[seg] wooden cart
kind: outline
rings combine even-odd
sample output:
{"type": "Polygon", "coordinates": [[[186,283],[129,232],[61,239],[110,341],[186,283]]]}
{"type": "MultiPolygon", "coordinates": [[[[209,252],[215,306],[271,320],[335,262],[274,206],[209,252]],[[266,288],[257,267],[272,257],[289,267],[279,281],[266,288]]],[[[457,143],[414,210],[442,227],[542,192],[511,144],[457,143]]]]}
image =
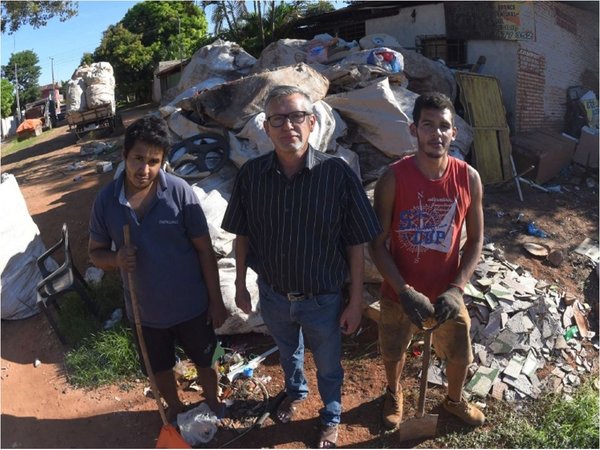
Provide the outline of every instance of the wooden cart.
{"type": "Polygon", "coordinates": [[[112,132],[115,127],[115,115],[111,104],[107,103],[86,111],[80,112],[69,112],[67,115],[67,121],[70,130],[74,129],[78,137],[81,138],[81,134],[93,130],[108,129],[112,132]]]}

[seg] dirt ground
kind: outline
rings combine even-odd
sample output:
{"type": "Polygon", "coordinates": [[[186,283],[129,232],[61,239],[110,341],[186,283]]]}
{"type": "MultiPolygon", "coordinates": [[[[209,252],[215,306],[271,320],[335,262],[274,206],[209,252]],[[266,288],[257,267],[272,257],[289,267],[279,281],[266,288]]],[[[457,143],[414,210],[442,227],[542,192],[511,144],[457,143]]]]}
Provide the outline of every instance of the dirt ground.
{"type": "MultiPolygon", "coordinates": [[[[74,389],[67,381],[64,371],[64,350],[42,315],[19,321],[2,321],[1,338],[1,385],[2,391],[1,444],[2,448],[149,448],[155,446],[161,423],[154,400],[144,397],[143,390],[146,384],[142,381],[92,390],[74,389]],[[34,367],[35,359],[41,360],[41,365],[34,367]]],[[[521,265],[538,279],[557,285],[566,292],[592,305],[595,312],[589,318],[593,329],[598,329],[598,277],[590,262],[572,250],[587,237],[598,239],[598,175],[574,168],[557,180],[569,192],[549,194],[523,184],[524,202],[520,202],[513,183],[500,188],[487,187],[484,202],[487,241],[503,249],[508,260],[521,265]],[[527,241],[542,242],[565,253],[565,258],[559,268],[529,255],[521,247],[527,241]],[[524,224],[531,221],[550,235],[547,239],[530,237],[524,231],[524,224]],[[593,187],[588,187],[585,180],[591,176],[594,181],[593,187]]],[[[64,126],[45,133],[43,142],[2,159],[2,171],[15,175],[32,216],[47,247],[59,239],[62,222],[68,223],[75,263],[83,272],[89,265],[87,250],[89,212],[93,199],[100,188],[110,180],[114,173],[96,174],[94,161],[79,155],[81,141],[64,126]],[[87,160],[83,169],[68,171],[69,164],[87,160]]],[[[422,442],[400,443],[396,434],[383,432],[379,415],[386,378],[376,348],[377,325],[365,317],[362,324],[363,332],[358,337],[344,337],[344,366],[346,374],[343,391],[344,412],[337,445],[350,448],[412,447],[418,444],[424,447],[437,447],[435,439],[422,442]]],[[[316,387],[314,364],[309,353],[306,366],[311,390],[310,399],[303,404],[293,424],[283,425],[268,418],[263,429],[255,429],[228,445],[229,440],[239,435],[235,431],[220,430],[208,446],[236,448],[298,448],[314,446],[318,423],[318,411],[321,406],[316,387]]],[[[494,424],[488,424],[476,431],[461,425],[440,408],[444,393],[441,387],[432,387],[426,407],[440,414],[440,435],[454,429],[466,432],[483,432],[494,424]]],[[[414,414],[418,388],[416,378],[421,360],[410,357],[405,374],[405,418],[414,414]]],[[[270,396],[276,396],[283,383],[276,352],[257,369],[256,375],[272,378],[267,385],[270,396]]],[[[224,346],[246,345],[249,352],[263,351],[273,345],[270,337],[258,335],[224,337],[224,346]]],[[[152,106],[123,112],[125,126],[152,106]]],[[[201,399],[201,395],[187,390],[181,392],[185,400],[194,403],[201,399]]],[[[103,140],[119,142],[123,135],[115,135],[103,140]]],[[[120,157],[116,152],[107,156],[116,160],[120,157]]],[[[494,408],[493,400],[487,407],[494,408]]]]}

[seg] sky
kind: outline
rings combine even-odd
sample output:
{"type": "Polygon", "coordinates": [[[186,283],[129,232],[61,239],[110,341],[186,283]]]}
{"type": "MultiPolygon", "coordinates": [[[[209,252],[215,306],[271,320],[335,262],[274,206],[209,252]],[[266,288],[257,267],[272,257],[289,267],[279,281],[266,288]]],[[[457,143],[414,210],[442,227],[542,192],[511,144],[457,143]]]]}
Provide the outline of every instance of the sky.
{"type": "Polygon", "coordinates": [[[6,65],[12,53],[28,50],[33,50],[38,56],[41,73],[39,80],[40,85],[52,84],[52,65],[54,69],[54,78],[55,82],[68,80],[79,65],[84,52],[92,53],[100,44],[103,32],[111,25],[116,24],[137,1],[106,1],[79,1],[78,15],[61,23],[58,18],[52,18],[45,26],[35,29],[27,25],[22,27],[15,33],[11,35],[5,33],[1,35],[1,64],[6,65]]]}
{"type": "MultiPolygon", "coordinates": [[[[52,84],[52,72],[54,72],[54,82],[67,81],[78,67],[84,52],[92,53],[100,44],[103,32],[111,25],[115,24],[122,19],[129,9],[139,1],[106,0],[102,1],[95,0],[79,1],[78,15],[62,23],[56,16],[49,20],[46,26],[34,29],[28,25],[23,26],[15,33],[11,35],[7,33],[1,34],[1,65],[6,65],[10,58],[11,54],[27,50],[33,50],[38,57],[41,70],[39,81],[40,86],[52,84]]],[[[210,21],[211,6],[206,11],[209,22],[208,31],[213,33],[214,27],[210,21]]],[[[332,2],[336,9],[345,6],[340,0],[332,2]]]]}

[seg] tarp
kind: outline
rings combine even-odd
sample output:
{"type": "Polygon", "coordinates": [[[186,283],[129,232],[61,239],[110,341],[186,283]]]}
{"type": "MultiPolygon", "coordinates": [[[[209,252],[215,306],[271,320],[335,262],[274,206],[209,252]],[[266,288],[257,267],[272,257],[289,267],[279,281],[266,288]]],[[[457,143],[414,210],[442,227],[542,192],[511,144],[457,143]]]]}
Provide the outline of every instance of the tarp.
{"type": "Polygon", "coordinates": [[[264,100],[272,88],[278,85],[286,85],[302,87],[314,102],[321,100],[327,93],[329,83],[326,78],[304,63],[284,67],[276,70],[260,73],[216,86],[197,95],[194,99],[195,109],[199,116],[211,118],[219,124],[227,128],[237,130],[242,128],[250,118],[263,111],[264,100]]]}

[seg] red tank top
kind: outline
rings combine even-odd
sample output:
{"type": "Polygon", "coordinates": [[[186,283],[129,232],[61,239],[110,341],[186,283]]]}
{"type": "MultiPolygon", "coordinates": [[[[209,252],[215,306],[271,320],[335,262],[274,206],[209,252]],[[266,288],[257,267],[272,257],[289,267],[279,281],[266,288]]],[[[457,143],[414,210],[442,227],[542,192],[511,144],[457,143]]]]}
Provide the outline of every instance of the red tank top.
{"type": "MultiPolygon", "coordinates": [[[[390,169],[394,172],[396,180],[396,194],[390,234],[390,252],[402,276],[407,283],[426,296],[433,302],[448,288],[448,284],[454,280],[459,263],[459,251],[461,230],[471,200],[468,164],[450,156],[448,166],[443,176],[436,180],[428,180],[416,166],[414,156],[409,156],[391,165],[390,169]]],[[[390,285],[384,281],[382,288],[382,295],[390,299],[396,299],[396,295],[390,285]]]]}

